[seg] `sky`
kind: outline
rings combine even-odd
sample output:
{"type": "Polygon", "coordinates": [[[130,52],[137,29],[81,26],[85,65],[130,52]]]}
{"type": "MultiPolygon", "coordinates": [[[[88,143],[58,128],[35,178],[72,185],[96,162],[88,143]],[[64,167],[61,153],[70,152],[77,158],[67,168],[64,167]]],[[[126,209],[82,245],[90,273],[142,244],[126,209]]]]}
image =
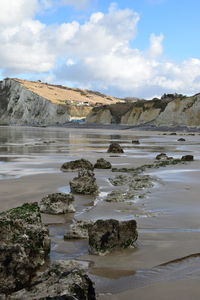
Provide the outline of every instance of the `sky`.
{"type": "Polygon", "coordinates": [[[200,22],[199,14],[200,10],[200,0],[118,0],[114,1],[104,0],[0,0],[0,78],[15,77],[31,80],[41,80],[45,82],[99,91],[111,95],[119,97],[138,97],[148,99],[160,96],[165,93],[180,93],[186,95],[192,95],[200,92],[200,22]]]}

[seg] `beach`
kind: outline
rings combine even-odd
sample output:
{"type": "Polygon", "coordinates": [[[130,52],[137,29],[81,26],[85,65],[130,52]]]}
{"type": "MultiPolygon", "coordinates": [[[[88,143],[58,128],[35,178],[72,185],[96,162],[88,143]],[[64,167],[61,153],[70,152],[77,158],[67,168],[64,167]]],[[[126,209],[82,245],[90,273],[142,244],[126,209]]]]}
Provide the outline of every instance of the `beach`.
{"type": "Polygon", "coordinates": [[[99,300],[121,300],[132,299],[139,296],[142,300],[155,298],[160,299],[199,299],[198,289],[200,258],[200,224],[199,220],[200,210],[199,191],[200,169],[200,136],[198,132],[192,134],[186,131],[181,131],[171,136],[171,132],[135,130],[131,129],[87,128],[64,128],[10,127],[2,126],[0,130],[0,212],[28,202],[40,201],[45,195],[56,192],[70,192],[69,182],[76,176],[78,172],[63,172],[59,169],[64,162],[82,158],[89,159],[93,164],[101,157],[111,162],[113,168],[134,168],[154,162],[156,155],[163,152],[170,156],[177,158],[189,154],[194,155],[194,161],[164,167],[147,169],[141,174],[149,175],[151,185],[136,192],[132,198],[122,202],[108,202],[104,200],[111,191],[124,191],[125,186],[114,186],[110,180],[120,173],[109,170],[95,170],[95,174],[99,188],[99,193],[98,197],[92,196],[75,195],[75,205],[76,212],[58,216],[42,214],[43,222],[49,227],[52,244],[50,258],[53,261],[60,259],[75,259],[81,263],[86,265],[88,274],[95,283],[96,292],[99,300]],[[88,240],[66,241],[62,238],[74,220],[87,220],[108,219],[111,218],[121,220],[136,219],[139,235],[135,248],[117,251],[105,256],[88,255],[88,240]],[[124,153],[120,154],[106,153],[110,142],[117,142],[124,148],[124,153]],[[139,140],[139,144],[132,143],[133,140],[139,140]],[[177,141],[183,137],[186,141],[177,141]]]}

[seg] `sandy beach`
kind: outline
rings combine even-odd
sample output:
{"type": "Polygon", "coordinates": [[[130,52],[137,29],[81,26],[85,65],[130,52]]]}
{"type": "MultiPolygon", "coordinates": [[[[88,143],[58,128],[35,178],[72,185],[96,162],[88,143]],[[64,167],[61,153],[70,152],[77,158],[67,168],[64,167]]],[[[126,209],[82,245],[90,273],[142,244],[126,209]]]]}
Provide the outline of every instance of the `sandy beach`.
{"type": "Polygon", "coordinates": [[[105,197],[112,191],[123,190],[125,186],[113,186],[109,179],[119,174],[108,170],[94,170],[100,191],[98,196],[85,196],[75,195],[75,204],[76,212],[61,216],[43,215],[43,222],[49,226],[52,242],[51,259],[76,259],[88,265],[88,274],[95,283],[96,292],[99,300],[124,300],[139,297],[145,300],[155,297],[159,300],[168,299],[199,299],[200,253],[200,224],[199,220],[200,210],[199,192],[200,170],[200,133],[179,132],[172,136],[168,130],[167,135],[162,132],[127,129],[127,130],[96,129],[58,128],[4,127],[0,127],[0,212],[27,202],[40,201],[43,196],[55,192],[69,192],[69,181],[76,176],[77,172],[68,172],[64,173],[59,169],[64,162],[82,158],[89,159],[93,164],[97,159],[102,157],[111,162],[113,167],[118,168],[124,167],[133,168],[152,163],[158,153],[164,152],[175,158],[179,158],[183,155],[190,154],[194,155],[194,161],[166,167],[145,170],[144,174],[151,176],[152,186],[137,193],[133,198],[123,202],[111,203],[105,201],[105,197]],[[135,248],[115,252],[106,256],[100,256],[88,255],[88,245],[87,240],[73,241],[64,241],[63,237],[73,220],[95,220],[113,218],[120,220],[136,219],[138,227],[139,237],[135,248]],[[106,152],[111,141],[117,141],[124,149],[125,153],[114,155],[106,152]],[[132,144],[135,139],[139,140],[141,144],[132,144]],[[177,141],[180,137],[185,138],[184,142],[177,141]]]}

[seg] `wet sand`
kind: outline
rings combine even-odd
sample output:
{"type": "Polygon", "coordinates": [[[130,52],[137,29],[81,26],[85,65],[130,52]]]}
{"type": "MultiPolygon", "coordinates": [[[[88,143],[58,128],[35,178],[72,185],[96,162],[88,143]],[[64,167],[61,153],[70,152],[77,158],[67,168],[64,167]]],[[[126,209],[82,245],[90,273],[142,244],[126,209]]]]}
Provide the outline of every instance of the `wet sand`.
{"type": "Polygon", "coordinates": [[[46,194],[60,191],[69,192],[69,180],[74,177],[77,173],[61,173],[60,168],[63,162],[84,157],[94,163],[98,158],[103,157],[111,162],[114,167],[136,167],[152,162],[156,155],[161,152],[166,152],[169,156],[178,157],[187,154],[193,154],[195,158],[194,162],[157,169],[150,169],[144,172],[153,176],[153,187],[144,191],[144,198],[136,198],[130,202],[118,203],[108,203],[103,201],[106,194],[120,188],[112,186],[108,179],[117,175],[108,170],[95,170],[97,182],[100,188],[100,194],[96,199],[92,196],[75,196],[76,213],[63,216],[55,216],[43,215],[43,220],[49,227],[52,240],[51,260],[74,258],[81,261],[89,262],[88,273],[95,282],[99,300],[118,300],[134,299],[137,295],[144,299],[151,299],[155,297],[159,299],[199,299],[198,284],[200,265],[200,255],[190,256],[196,253],[200,253],[200,224],[199,220],[200,212],[199,190],[200,174],[200,135],[190,136],[186,133],[179,133],[175,136],[164,135],[160,132],[152,132],[126,130],[82,129],[81,133],[78,129],[56,128],[26,128],[0,127],[0,211],[15,207],[25,202],[39,201],[46,194]],[[87,219],[110,218],[125,219],[135,218],[138,224],[139,237],[136,248],[122,251],[101,257],[88,255],[87,250],[87,241],[68,242],[63,240],[64,233],[68,230],[73,218],[86,220],[87,219]],[[113,155],[106,153],[110,141],[118,141],[125,148],[125,154],[113,155]],[[135,139],[139,139],[141,144],[135,145],[130,142],[135,139]],[[179,137],[184,137],[187,142],[177,142],[179,137]]]}

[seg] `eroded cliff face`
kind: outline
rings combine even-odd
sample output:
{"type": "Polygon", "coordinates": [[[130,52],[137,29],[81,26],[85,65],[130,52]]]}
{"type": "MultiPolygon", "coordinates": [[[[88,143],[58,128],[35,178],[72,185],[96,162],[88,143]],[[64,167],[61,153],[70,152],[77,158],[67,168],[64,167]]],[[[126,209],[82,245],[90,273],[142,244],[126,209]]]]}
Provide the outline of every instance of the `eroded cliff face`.
{"type": "Polygon", "coordinates": [[[63,124],[73,119],[81,119],[85,118],[92,109],[92,105],[87,105],[83,103],[83,105],[66,103],[66,104],[54,103],[48,99],[43,97],[35,92],[29,89],[21,82],[17,80],[13,79],[6,79],[0,82],[0,124],[6,124],[13,125],[11,124],[24,125],[26,124],[31,125],[48,125],[63,124]]]}
{"type": "Polygon", "coordinates": [[[154,99],[150,101],[139,101],[135,103],[130,104],[130,103],[123,104],[108,105],[98,109],[98,110],[93,109],[87,118],[87,123],[110,123],[132,125],[142,125],[146,124],[158,126],[196,126],[196,127],[200,126],[200,94],[198,94],[193,96],[189,97],[178,95],[166,95],[160,99],[154,99]]]}

